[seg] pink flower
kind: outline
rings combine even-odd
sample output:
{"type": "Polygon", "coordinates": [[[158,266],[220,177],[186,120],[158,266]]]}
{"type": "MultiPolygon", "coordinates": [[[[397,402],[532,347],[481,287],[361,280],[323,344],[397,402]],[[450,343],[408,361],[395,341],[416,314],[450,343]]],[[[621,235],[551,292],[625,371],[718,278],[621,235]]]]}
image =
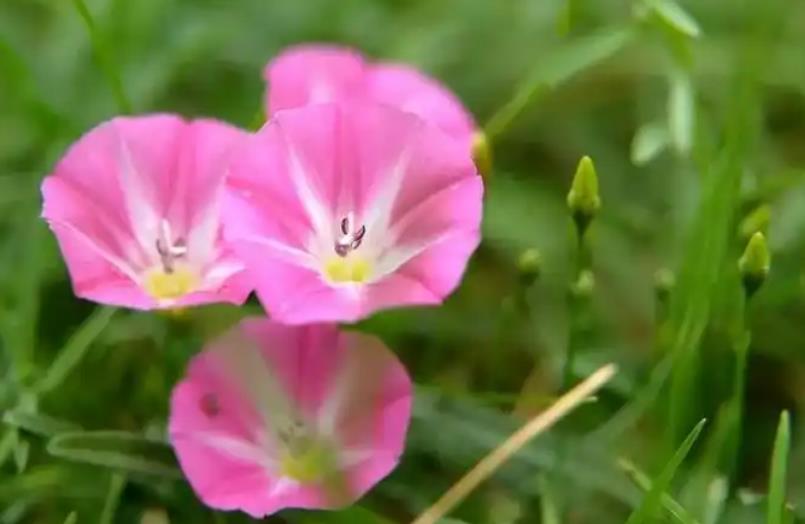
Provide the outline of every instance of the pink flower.
{"type": "Polygon", "coordinates": [[[285,508],[334,508],[351,504],[394,469],[402,452],[411,411],[411,382],[403,366],[378,338],[339,330],[333,325],[284,326],[265,319],[247,319],[192,360],[186,377],[172,394],[169,433],[182,469],[202,502],[214,508],[226,510],[238,509],[258,518],[285,508]]]}
{"type": "Polygon", "coordinates": [[[463,146],[414,115],[383,105],[372,103],[314,105],[278,112],[266,126],[246,143],[232,163],[224,208],[225,234],[252,274],[257,293],[272,318],[287,325],[321,321],[355,321],[383,308],[419,304],[438,304],[458,285],[469,257],[479,243],[483,184],[463,146]]]}
{"type": "Polygon", "coordinates": [[[356,51],[342,47],[322,45],[302,45],[289,48],[269,63],[263,72],[269,86],[266,96],[266,105],[270,116],[281,110],[316,103],[350,100],[372,100],[390,105],[415,114],[439,127],[445,132],[459,140],[469,149],[476,127],[473,118],[454,95],[437,81],[406,65],[390,63],[369,63],[356,51]]]}
{"type": "Polygon", "coordinates": [[[127,118],[115,118],[94,128],[74,144],[42,185],[44,200],[43,215],[56,235],[77,295],[101,303],[143,309],[183,306],[213,302],[243,303],[250,290],[243,276],[243,266],[222,244],[219,221],[220,197],[230,148],[248,135],[236,128],[211,120],[185,121],[171,114],[127,118]]]}

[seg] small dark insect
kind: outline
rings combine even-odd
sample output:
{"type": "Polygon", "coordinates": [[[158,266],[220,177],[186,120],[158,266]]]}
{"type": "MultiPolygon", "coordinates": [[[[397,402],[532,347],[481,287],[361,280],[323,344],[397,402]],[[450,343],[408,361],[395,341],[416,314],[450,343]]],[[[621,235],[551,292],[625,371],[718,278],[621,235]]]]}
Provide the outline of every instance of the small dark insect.
{"type": "Polygon", "coordinates": [[[201,397],[200,402],[200,407],[202,411],[207,417],[212,418],[216,417],[220,412],[220,405],[218,399],[216,395],[212,393],[206,393],[201,397]]]}

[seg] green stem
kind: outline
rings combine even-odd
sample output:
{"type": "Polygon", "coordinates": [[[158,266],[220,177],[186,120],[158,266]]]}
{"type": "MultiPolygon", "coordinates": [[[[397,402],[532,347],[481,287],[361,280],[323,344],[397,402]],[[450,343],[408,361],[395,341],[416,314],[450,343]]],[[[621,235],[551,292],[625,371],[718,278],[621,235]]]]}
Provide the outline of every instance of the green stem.
{"type": "Polygon", "coordinates": [[[748,325],[748,318],[746,312],[748,297],[741,316],[741,328],[733,341],[733,346],[735,353],[735,364],[733,382],[733,391],[730,404],[732,411],[732,431],[729,432],[730,438],[727,448],[728,455],[727,459],[728,471],[735,472],[737,468],[742,440],[742,427],[744,415],[745,403],[746,376],[749,350],[751,342],[751,331],[748,325]]]}
{"type": "Polygon", "coordinates": [[[576,248],[574,256],[574,276],[568,291],[568,334],[567,349],[562,376],[562,389],[566,390],[570,388],[573,382],[574,374],[574,367],[579,341],[583,334],[582,318],[589,302],[590,290],[583,287],[587,285],[582,280],[585,272],[591,270],[592,256],[587,240],[586,227],[576,227],[576,248]]]}
{"type": "Polygon", "coordinates": [[[127,97],[121,77],[115,65],[114,56],[106,40],[102,35],[97,26],[93,18],[91,13],[83,0],[72,0],[75,8],[82,19],[89,34],[96,57],[107,78],[120,111],[125,114],[132,114],[132,105],[127,97]]]}

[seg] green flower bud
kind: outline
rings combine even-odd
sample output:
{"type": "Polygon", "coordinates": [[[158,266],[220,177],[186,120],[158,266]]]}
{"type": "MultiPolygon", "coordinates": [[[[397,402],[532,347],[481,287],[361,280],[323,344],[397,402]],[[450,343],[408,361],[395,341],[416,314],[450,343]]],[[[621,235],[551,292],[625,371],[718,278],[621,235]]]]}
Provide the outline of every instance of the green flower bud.
{"type": "Polygon", "coordinates": [[[598,179],[593,162],[590,157],[584,156],[580,161],[569,192],[567,196],[567,204],[577,225],[579,232],[583,233],[590,222],[598,212],[601,206],[601,202],[598,185],[598,179]]]}
{"type": "Polygon", "coordinates": [[[525,286],[529,286],[540,276],[542,267],[542,258],[540,252],[533,248],[531,248],[524,251],[520,256],[517,263],[521,281],[525,286]]]}
{"type": "Polygon", "coordinates": [[[664,302],[667,301],[671,291],[675,285],[675,275],[669,268],[659,268],[654,275],[654,288],[657,299],[664,302]]]}
{"type": "Polygon", "coordinates": [[[753,295],[766,279],[770,269],[771,257],[765,236],[761,232],[757,232],[752,235],[743,254],[739,260],[739,268],[747,296],[753,295]]]}
{"type": "Polygon", "coordinates": [[[595,286],[595,278],[593,272],[588,269],[583,269],[579,274],[577,280],[572,284],[571,289],[573,295],[579,298],[587,298],[592,296],[595,286]]]}
{"type": "Polygon", "coordinates": [[[491,175],[493,162],[491,146],[486,135],[481,131],[477,131],[472,138],[472,156],[478,171],[485,179],[491,175]]]}

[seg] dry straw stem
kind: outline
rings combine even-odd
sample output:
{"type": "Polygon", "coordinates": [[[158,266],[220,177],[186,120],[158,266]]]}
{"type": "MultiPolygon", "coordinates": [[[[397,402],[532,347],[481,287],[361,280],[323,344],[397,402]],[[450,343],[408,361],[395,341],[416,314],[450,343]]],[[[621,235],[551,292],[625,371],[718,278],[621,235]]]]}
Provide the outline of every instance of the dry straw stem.
{"type": "Polygon", "coordinates": [[[492,451],[448,490],[444,494],[440,499],[414,520],[411,524],[434,524],[448,513],[485,480],[490,476],[531,440],[549,428],[581,404],[613,377],[617,369],[614,364],[607,364],[561,397],[550,407],[530,420],[499,446],[492,451]]]}

